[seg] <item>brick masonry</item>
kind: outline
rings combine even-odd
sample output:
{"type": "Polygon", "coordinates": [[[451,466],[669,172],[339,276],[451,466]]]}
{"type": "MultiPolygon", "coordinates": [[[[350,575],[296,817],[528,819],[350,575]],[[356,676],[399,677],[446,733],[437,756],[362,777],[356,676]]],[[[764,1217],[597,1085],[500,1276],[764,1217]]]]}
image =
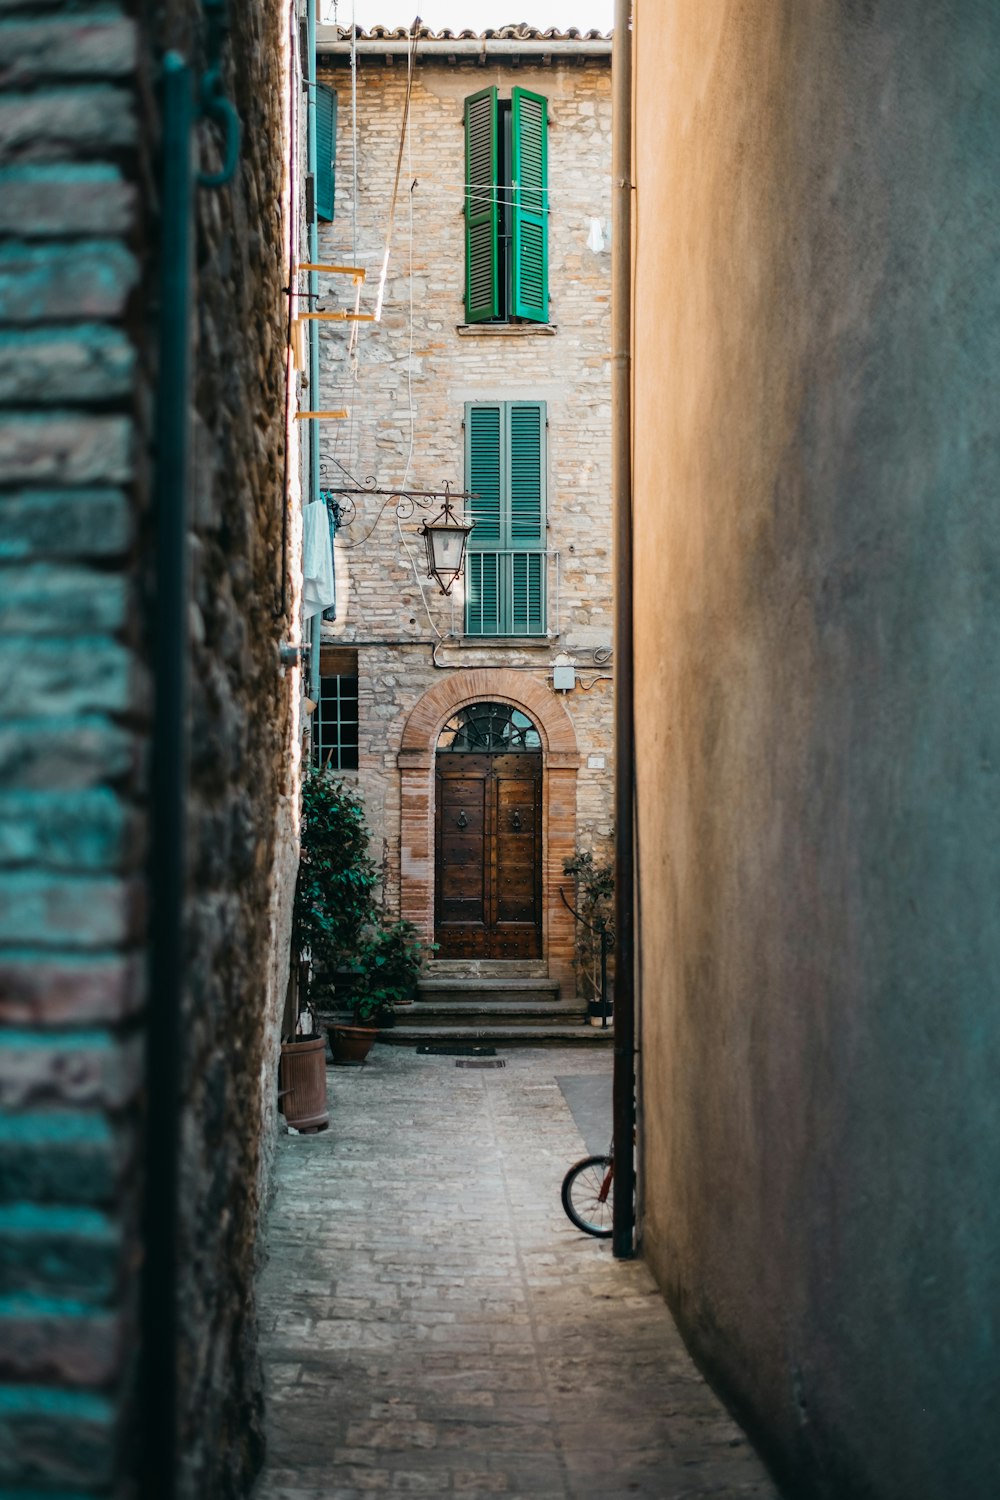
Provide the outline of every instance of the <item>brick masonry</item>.
{"type": "MultiPolygon", "coordinates": [[[[133,1495],[137,1372],[148,914],[157,895],[147,876],[152,624],[151,423],[157,397],[155,328],[159,231],[153,192],[157,58],[169,44],[202,65],[200,7],[174,2],[160,9],[156,33],[127,6],[2,1],[0,17],[0,623],[0,1492],[133,1495]]],[[[191,771],[180,1250],[182,1497],[242,1495],[262,1451],[253,1287],[258,1210],[267,1190],[294,861],[296,699],[276,651],[291,622],[280,618],[286,257],[283,213],[287,7],[236,9],[224,75],[243,122],[243,147],[235,182],[217,193],[198,192],[192,419],[191,771]]],[[[208,166],[218,150],[214,127],[199,126],[199,152],[208,166]]]]}
{"type": "MultiPolygon", "coordinates": [[[[541,694],[573,725],[575,767],[546,766],[546,814],[550,835],[546,879],[545,953],[567,992],[574,987],[568,956],[573,944],[557,911],[563,855],[578,846],[606,853],[610,843],[612,786],[611,583],[609,348],[610,254],[587,248],[591,222],[610,215],[610,62],[561,58],[555,43],[550,67],[450,63],[425,42],[415,72],[381,324],[358,324],[356,360],[341,324],[321,324],[321,406],[350,409],[349,421],[323,423],[321,445],[328,485],[374,476],[380,484],[464,488],[464,403],[474,399],[542,399],[548,404],[548,547],[558,555],[558,608],[554,560],[550,565],[549,639],[539,644],[483,643],[464,637],[460,584],[446,600],[424,576],[417,517],[398,522],[390,508],[367,537],[378,512],[375,500],[357,501],[357,519],[338,541],[338,620],[324,626],[324,639],[359,643],[360,772],[377,854],[386,843],[389,905],[414,917],[430,937],[433,875],[429,852],[414,854],[413,821],[425,828],[430,771],[420,771],[422,791],[412,800],[414,771],[399,760],[406,724],[449,678],[487,674],[482,691],[522,705],[541,694]],[[464,328],[464,98],[493,81],[505,99],[514,83],[545,95],[549,102],[550,324],[488,330],[464,328]],[[576,664],[579,685],[565,696],[551,689],[554,663],[576,664]]],[[[321,75],[339,95],[336,217],[320,231],[321,260],[365,267],[362,309],[373,310],[389,215],[405,94],[405,66],[365,57],[358,70],[357,214],[353,194],[350,74],[321,58],[321,75]]],[[[351,306],[350,282],[320,276],[325,307],[351,306]]],[[[428,756],[447,714],[424,726],[428,756]]]]}

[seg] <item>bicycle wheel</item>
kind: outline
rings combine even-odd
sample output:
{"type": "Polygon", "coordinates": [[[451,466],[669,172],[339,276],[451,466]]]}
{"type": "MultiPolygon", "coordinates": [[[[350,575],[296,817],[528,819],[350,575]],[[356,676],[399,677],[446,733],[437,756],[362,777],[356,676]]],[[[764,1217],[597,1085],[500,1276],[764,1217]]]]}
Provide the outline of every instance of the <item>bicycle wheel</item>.
{"type": "Polygon", "coordinates": [[[577,1228],[596,1237],[610,1237],[612,1232],[613,1196],[612,1157],[605,1155],[595,1155],[583,1159],[570,1168],[564,1178],[561,1192],[562,1204],[567,1215],[577,1228]]]}

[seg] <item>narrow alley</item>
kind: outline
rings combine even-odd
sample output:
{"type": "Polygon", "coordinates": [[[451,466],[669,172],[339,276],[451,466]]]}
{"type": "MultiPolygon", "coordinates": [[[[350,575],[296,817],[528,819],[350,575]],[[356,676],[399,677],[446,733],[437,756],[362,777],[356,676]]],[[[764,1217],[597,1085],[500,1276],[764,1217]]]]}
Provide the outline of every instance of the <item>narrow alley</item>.
{"type": "Polygon", "coordinates": [[[494,0],[282,0],[0,0],[0,1500],[489,1500],[997,1500],[1000,1495],[1000,440],[1000,0],[532,0],[516,10],[494,0]],[[560,1201],[567,1170],[608,1143],[615,1114],[613,1243],[578,1230],[560,1201]],[[447,1053],[489,1036],[494,1056],[447,1053]]]}
{"type": "Polygon", "coordinates": [[[259,1306],[268,1403],[268,1462],[254,1500],[351,1500],[376,1493],[612,1500],[619,1496],[669,1500],[770,1500],[778,1494],[749,1444],[694,1368],[645,1264],[613,1261],[608,1241],[589,1238],[573,1228],[560,1207],[560,1181],[572,1161],[607,1144],[602,1124],[578,1106],[582,1082],[610,1079],[611,1053],[566,1049],[511,1049],[494,1060],[462,1059],[379,1045],[364,1068],[329,1070],[331,1129],[322,1135],[282,1137],[259,1306]]]}

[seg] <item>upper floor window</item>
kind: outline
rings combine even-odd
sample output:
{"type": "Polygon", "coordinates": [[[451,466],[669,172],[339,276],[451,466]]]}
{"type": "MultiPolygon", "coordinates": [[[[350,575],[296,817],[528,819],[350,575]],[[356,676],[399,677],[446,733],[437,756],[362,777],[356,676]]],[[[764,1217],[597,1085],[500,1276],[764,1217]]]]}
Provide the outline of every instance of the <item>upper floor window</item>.
{"type": "Polygon", "coordinates": [[[466,488],[478,497],[468,502],[468,515],[474,522],[466,557],[466,634],[482,636],[537,636],[546,632],[546,582],[545,454],[546,408],[542,402],[481,402],[466,406],[466,488]]]}
{"type": "Polygon", "coordinates": [[[547,102],[544,97],[515,86],[509,101],[500,101],[495,85],[465,99],[466,174],[466,317],[468,323],[519,319],[542,323],[548,322],[547,242],[548,236],[547,145],[547,102]]]}
{"type": "Polygon", "coordinates": [[[324,84],[316,84],[315,90],[316,132],[316,153],[315,202],[317,218],[331,222],[334,218],[335,204],[335,168],[338,95],[334,89],[324,84]]]}

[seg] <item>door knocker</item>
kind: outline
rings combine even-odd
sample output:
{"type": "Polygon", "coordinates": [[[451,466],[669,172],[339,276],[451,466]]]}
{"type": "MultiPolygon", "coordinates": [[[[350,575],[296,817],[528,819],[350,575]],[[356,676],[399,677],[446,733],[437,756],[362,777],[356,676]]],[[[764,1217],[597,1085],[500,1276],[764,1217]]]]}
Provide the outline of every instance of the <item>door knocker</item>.
{"type": "Polygon", "coordinates": [[[511,824],[513,831],[517,832],[521,831],[521,820],[519,811],[515,810],[512,815],[511,824]]]}
{"type": "Polygon", "coordinates": [[[459,814],[456,820],[456,824],[460,829],[464,829],[467,825],[468,822],[463,809],[459,814]]]}

